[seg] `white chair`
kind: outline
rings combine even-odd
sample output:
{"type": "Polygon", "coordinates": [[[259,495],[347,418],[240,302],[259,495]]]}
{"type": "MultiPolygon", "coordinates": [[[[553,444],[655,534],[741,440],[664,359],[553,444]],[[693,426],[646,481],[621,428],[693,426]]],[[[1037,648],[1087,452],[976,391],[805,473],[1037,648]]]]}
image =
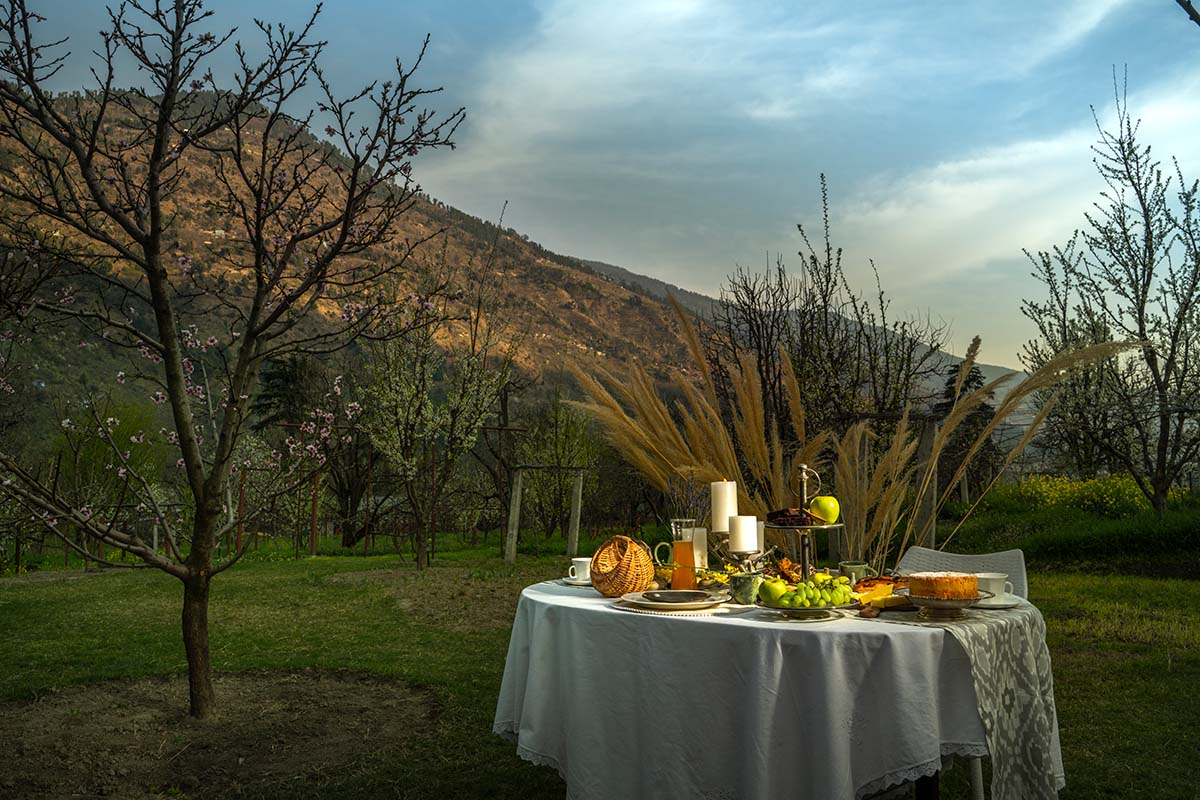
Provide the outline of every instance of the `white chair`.
{"type": "Polygon", "coordinates": [[[905,553],[897,565],[897,572],[904,574],[922,571],[955,571],[972,573],[987,572],[1002,572],[1008,574],[1008,579],[1013,585],[1013,594],[1025,598],[1029,596],[1023,551],[1017,549],[985,554],[959,554],[940,551],[913,545],[905,553]]]}
{"type": "MultiPolygon", "coordinates": [[[[982,554],[959,554],[940,551],[912,545],[898,562],[896,571],[901,574],[925,571],[953,571],[973,573],[986,572],[1005,572],[1013,587],[1013,594],[1024,598],[1028,598],[1028,585],[1023,551],[1018,549],[982,554]]],[[[975,800],[985,800],[981,758],[969,758],[971,775],[972,795],[975,800]]]]}

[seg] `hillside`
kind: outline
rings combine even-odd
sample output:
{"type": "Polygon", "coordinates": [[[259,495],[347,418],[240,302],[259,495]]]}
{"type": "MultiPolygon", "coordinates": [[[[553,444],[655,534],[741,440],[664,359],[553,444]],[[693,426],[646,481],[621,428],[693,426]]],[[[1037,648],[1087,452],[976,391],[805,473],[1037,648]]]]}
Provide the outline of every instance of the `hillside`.
{"type": "MultiPolygon", "coordinates": [[[[495,225],[425,195],[420,195],[398,224],[396,242],[425,239],[437,231],[443,234],[417,252],[417,262],[443,258],[460,269],[487,263],[493,241],[498,243],[491,265],[495,287],[493,317],[520,334],[519,366],[533,379],[559,374],[572,362],[599,365],[618,373],[637,363],[659,380],[692,367],[677,322],[666,298],[673,294],[686,308],[703,317],[711,314],[714,299],[621,267],[554,253],[511,228],[498,232],[495,225]]],[[[66,330],[48,331],[36,340],[26,388],[42,403],[80,397],[98,389],[112,389],[119,395],[129,392],[112,384],[122,364],[122,355],[66,330]]],[[[213,201],[220,191],[211,171],[201,160],[189,163],[184,159],[183,176],[169,201],[177,213],[173,234],[175,255],[191,257],[195,270],[224,279],[223,257],[239,248],[233,221],[222,214],[213,201]]],[[[384,245],[354,256],[364,260],[393,258],[399,247],[384,245]]],[[[218,326],[222,309],[215,304],[207,323],[218,326]]],[[[1004,368],[981,365],[989,378],[1004,368]]],[[[298,135],[321,147],[306,131],[298,135]]],[[[305,324],[315,326],[323,324],[319,316],[305,324]]],[[[957,357],[945,354],[945,363],[957,363],[957,357]]]]}

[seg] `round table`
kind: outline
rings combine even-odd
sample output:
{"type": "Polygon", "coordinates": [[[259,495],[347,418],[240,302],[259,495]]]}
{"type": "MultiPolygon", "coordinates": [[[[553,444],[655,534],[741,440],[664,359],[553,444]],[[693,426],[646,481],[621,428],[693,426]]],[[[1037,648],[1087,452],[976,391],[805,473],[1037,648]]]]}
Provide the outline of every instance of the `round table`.
{"type": "Polygon", "coordinates": [[[896,624],[853,617],[822,623],[779,622],[763,611],[687,617],[640,614],[621,609],[595,591],[548,582],[527,587],[519,598],[493,730],[515,740],[520,757],[558,769],[573,800],[703,797],[736,798],[854,798],[937,772],[945,755],[986,755],[987,749],[969,662],[963,648],[940,627],[896,624]]]}

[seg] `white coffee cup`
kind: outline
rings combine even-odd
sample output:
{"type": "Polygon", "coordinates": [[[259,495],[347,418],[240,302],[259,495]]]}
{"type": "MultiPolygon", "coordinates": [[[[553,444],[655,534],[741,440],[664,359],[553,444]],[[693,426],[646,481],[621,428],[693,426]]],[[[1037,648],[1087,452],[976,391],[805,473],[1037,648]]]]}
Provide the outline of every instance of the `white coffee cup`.
{"type": "Polygon", "coordinates": [[[590,580],[590,566],[591,558],[573,558],[571,566],[569,570],[569,577],[574,580],[582,581],[586,581],[590,580]]]}
{"type": "Polygon", "coordinates": [[[1013,587],[1012,583],[1007,581],[1007,574],[994,572],[992,573],[977,573],[979,588],[985,591],[992,593],[995,598],[999,598],[1012,593],[1013,587]]]}

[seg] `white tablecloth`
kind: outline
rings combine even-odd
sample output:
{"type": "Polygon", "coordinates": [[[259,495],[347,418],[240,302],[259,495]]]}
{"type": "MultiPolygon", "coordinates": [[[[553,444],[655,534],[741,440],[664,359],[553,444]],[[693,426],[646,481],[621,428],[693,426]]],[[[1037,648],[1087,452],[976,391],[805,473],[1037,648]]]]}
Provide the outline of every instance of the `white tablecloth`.
{"type": "Polygon", "coordinates": [[[543,582],[523,590],[515,619],[494,724],[495,732],[515,739],[520,757],[556,768],[565,780],[570,800],[636,800],[640,798],[853,798],[937,771],[945,754],[984,755],[987,750],[969,663],[963,649],[941,628],[890,624],[853,618],[809,624],[770,622],[759,615],[669,617],[638,614],[618,609],[594,591],[543,582]]]}

